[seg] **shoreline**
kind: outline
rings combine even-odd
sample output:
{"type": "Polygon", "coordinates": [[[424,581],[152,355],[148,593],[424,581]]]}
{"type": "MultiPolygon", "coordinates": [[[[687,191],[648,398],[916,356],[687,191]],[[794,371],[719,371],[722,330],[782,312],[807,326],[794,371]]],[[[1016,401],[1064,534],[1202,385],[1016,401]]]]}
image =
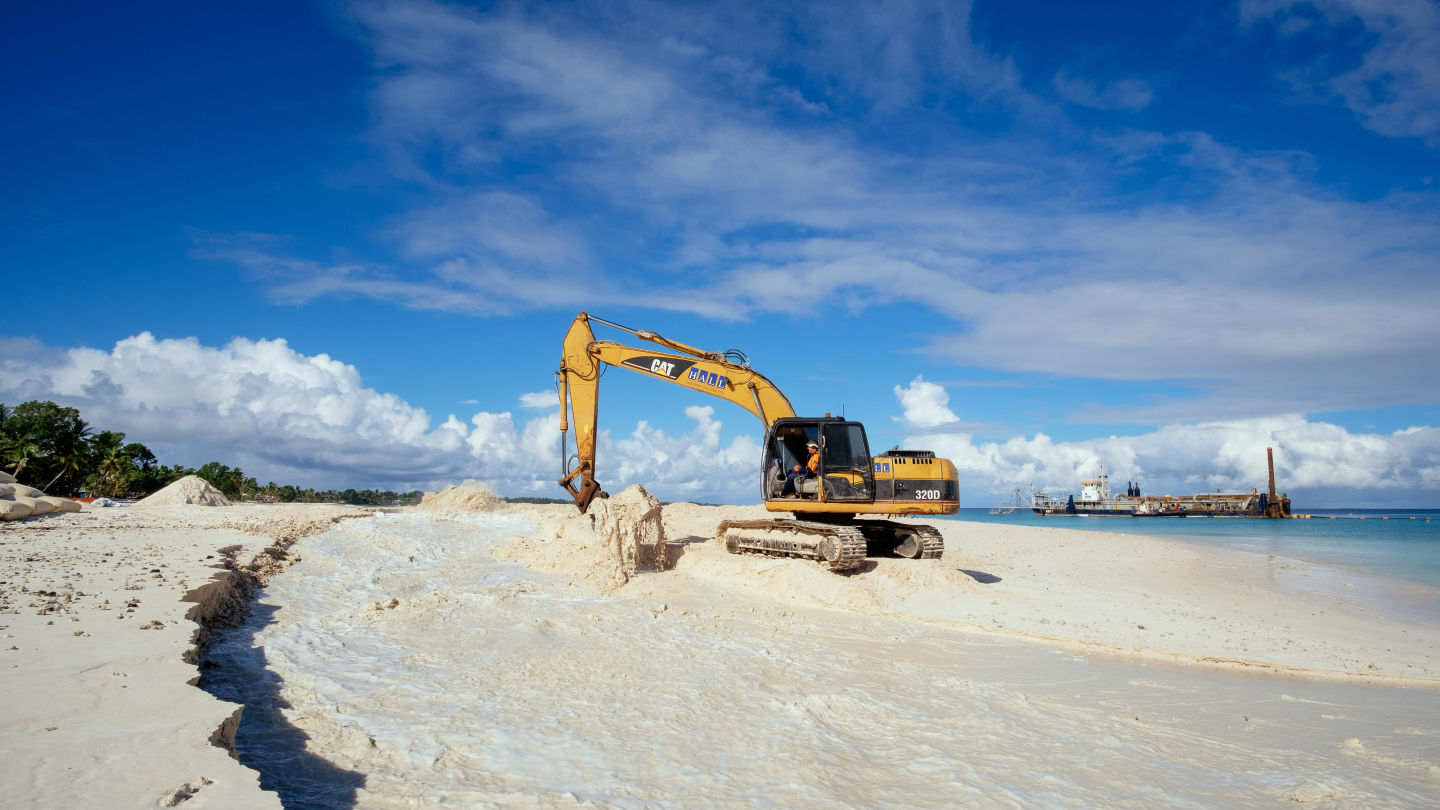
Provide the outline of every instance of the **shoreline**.
{"type": "MultiPolygon", "coordinates": [[[[1378,611],[1388,623],[1440,626],[1440,589],[1417,579],[1409,579],[1326,560],[1242,549],[1219,541],[1161,534],[1114,532],[1123,536],[1137,537],[1250,561],[1256,567],[1273,568],[1274,586],[1307,600],[1332,600],[1341,594],[1364,610],[1378,611]]],[[[1181,667],[1200,666],[1219,671],[1312,679],[1357,684],[1440,689],[1440,672],[1423,676],[1342,671],[1331,668],[1288,666],[1278,662],[1237,657],[1192,656],[1161,650],[1117,646],[1101,642],[1087,642],[1050,634],[994,631],[981,626],[970,626],[976,632],[999,635],[1075,651],[1093,652],[1144,661],[1161,662],[1181,667]]],[[[1097,531],[1041,526],[1041,530],[1057,529],[1091,535],[1097,531]]]]}
{"type": "Polygon", "coordinates": [[[1417,551],[1440,540],[1431,521],[1398,517],[1390,519],[1340,518],[1299,524],[1289,519],[1275,520],[1240,518],[1199,518],[1168,521],[1134,521],[1124,518],[1075,520],[1028,515],[992,516],[978,509],[945,519],[971,524],[1032,526],[1084,532],[1132,534],[1218,548],[1284,556],[1300,562],[1363,573],[1411,585],[1440,590],[1440,562],[1417,551]],[[1377,560],[1368,549],[1373,540],[1386,550],[1377,560]]]}
{"type": "MultiPolygon", "coordinates": [[[[1137,535],[955,521],[942,524],[947,549],[940,561],[870,560],[857,575],[836,575],[804,561],[729,554],[712,542],[714,524],[748,508],[668,504],[660,513],[674,556],[673,569],[616,581],[594,576],[609,550],[586,546],[595,522],[566,506],[489,504],[485,510],[524,518],[538,528],[506,542],[502,558],[570,580],[566,587],[666,605],[688,590],[719,593],[781,611],[787,604],[946,627],[1006,642],[1164,666],[1184,675],[1185,669],[1403,690],[1440,688],[1434,616],[1423,612],[1404,617],[1317,587],[1318,580],[1343,581],[1347,573],[1301,561],[1137,535]]],[[[206,806],[279,807],[278,795],[260,788],[260,774],[235,760],[233,738],[242,709],[197,688],[200,663],[214,633],[245,619],[259,589],[299,558],[290,550],[298,540],[379,511],[333,505],[243,505],[224,507],[175,506],[85,511],[8,524],[0,531],[0,555],[6,692],[19,698],[0,711],[0,748],[8,762],[0,788],[18,801],[36,806],[81,805],[101,794],[120,804],[174,805],[203,794],[206,806]],[[146,750],[148,766],[137,767],[132,753],[146,750]]]]}

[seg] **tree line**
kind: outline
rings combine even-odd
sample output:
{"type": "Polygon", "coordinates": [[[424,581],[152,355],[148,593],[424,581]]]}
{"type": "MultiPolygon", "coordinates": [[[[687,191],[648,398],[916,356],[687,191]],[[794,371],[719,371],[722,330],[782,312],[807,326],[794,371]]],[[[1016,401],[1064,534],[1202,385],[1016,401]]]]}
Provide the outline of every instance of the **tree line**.
{"type": "Polygon", "coordinates": [[[125,433],[107,430],[94,431],[75,408],[56,405],[50,401],[28,401],[10,408],[0,402],[0,468],[12,473],[18,481],[57,496],[144,497],[188,475],[198,475],[233,500],[271,500],[283,502],[338,502],[363,505],[391,505],[417,503],[423,494],[420,490],[404,493],[367,489],[321,490],[271,482],[261,486],[254,477],[246,476],[242,469],[211,460],[198,468],[163,465],[143,443],[127,442],[125,433]]]}

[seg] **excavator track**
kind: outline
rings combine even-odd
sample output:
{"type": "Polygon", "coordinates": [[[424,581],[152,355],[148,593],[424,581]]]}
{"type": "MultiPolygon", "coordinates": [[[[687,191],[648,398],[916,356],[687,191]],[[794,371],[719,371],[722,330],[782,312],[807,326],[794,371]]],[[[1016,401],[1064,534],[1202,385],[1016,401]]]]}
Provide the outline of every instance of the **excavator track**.
{"type": "Polygon", "coordinates": [[[868,541],[867,552],[872,556],[894,555],[914,559],[933,559],[942,557],[944,549],[943,538],[938,529],[929,525],[910,524],[884,520],[865,520],[856,522],[868,541]]]}
{"type": "Polygon", "coordinates": [[[759,520],[723,520],[717,528],[717,536],[731,553],[754,553],[812,559],[834,571],[844,571],[858,567],[867,554],[867,538],[858,525],[782,519],[763,519],[759,520]]]}

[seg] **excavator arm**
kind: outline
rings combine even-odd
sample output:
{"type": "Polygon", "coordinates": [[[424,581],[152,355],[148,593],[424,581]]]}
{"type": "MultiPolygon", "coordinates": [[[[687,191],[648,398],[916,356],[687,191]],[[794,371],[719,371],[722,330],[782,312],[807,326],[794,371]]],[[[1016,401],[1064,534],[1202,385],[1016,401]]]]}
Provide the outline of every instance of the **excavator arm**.
{"type": "Polygon", "coordinates": [[[563,478],[558,482],[572,497],[583,514],[595,497],[606,497],[595,479],[596,437],[599,381],[606,366],[617,366],[730,401],[756,416],[767,428],[775,419],[795,416],[790,400],[768,379],[751,369],[745,356],[737,351],[718,353],[700,350],[643,330],[635,330],[579,312],[565,335],[560,368],[556,375],[561,411],[560,419],[563,478]],[[605,324],[657,345],[661,350],[638,348],[594,338],[591,322],[605,324]],[[576,451],[574,468],[570,466],[566,438],[571,422],[575,428],[576,451]]]}

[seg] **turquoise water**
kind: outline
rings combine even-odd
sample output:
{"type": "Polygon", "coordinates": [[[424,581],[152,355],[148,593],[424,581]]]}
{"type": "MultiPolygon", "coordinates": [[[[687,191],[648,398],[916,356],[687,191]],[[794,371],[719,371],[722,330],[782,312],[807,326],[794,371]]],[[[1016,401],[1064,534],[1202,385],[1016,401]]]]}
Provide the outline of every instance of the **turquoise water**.
{"type": "Polygon", "coordinates": [[[1310,518],[1268,520],[1237,518],[1143,518],[1087,516],[1039,516],[1027,509],[1008,515],[990,515],[988,509],[962,509],[955,520],[1140,534],[1275,555],[1327,565],[1364,570],[1382,576],[1440,588],[1440,510],[1387,510],[1355,509],[1309,510],[1310,518]]]}

